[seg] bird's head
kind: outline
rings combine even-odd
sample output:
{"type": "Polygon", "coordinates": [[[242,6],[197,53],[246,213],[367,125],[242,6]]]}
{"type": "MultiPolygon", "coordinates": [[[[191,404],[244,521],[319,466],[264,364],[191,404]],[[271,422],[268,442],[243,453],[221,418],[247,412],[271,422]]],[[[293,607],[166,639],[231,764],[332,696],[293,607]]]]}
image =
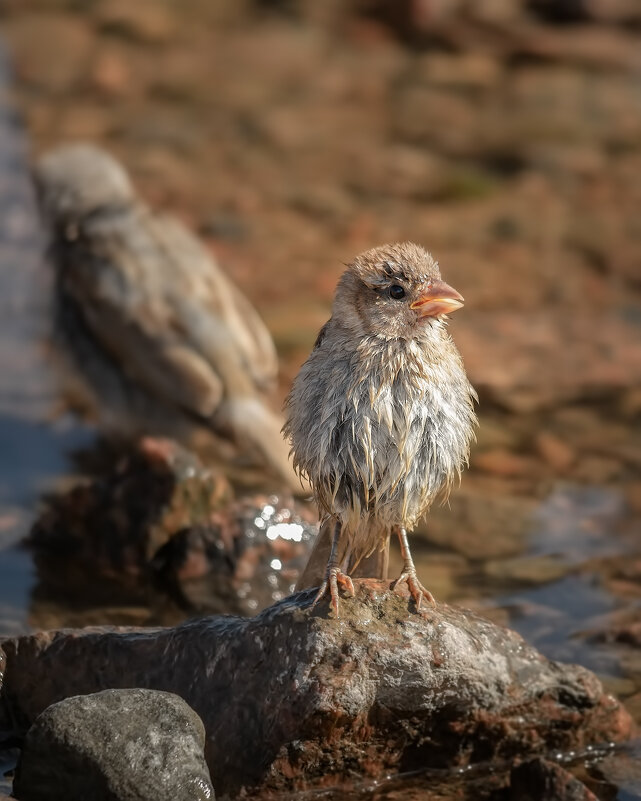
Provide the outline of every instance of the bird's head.
{"type": "Polygon", "coordinates": [[[44,155],[37,163],[34,169],[34,180],[40,208],[47,222],[56,228],[77,224],[88,215],[99,210],[121,207],[131,203],[135,196],[134,191],[126,171],[111,155],[97,147],[86,144],[73,144],[60,147],[44,155]]]}
{"type": "Polygon", "coordinates": [[[412,243],[399,243],[374,248],[356,257],[339,280],[334,303],[334,315],[345,325],[357,333],[366,336],[375,336],[387,339],[418,339],[434,327],[440,330],[443,316],[462,307],[464,298],[441,279],[438,264],[426,250],[412,243]]]}

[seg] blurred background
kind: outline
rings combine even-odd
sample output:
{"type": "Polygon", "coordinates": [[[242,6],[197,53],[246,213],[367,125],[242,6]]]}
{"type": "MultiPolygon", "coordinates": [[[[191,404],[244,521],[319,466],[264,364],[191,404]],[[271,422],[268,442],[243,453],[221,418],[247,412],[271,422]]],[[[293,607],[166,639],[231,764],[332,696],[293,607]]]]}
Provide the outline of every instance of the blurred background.
{"type": "MultiPolygon", "coordinates": [[[[152,497],[146,478],[128,477],[149,454],[175,470],[177,456],[149,443],[107,469],[107,478],[95,479],[95,461],[86,456],[98,438],[90,406],[59,391],[49,337],[51,278],[27,170],[33,157],[62,142],[81,140],[102,145],[124,163],[146,203],[180,217],[211,249],[222,268],[257,308],[275,340],[281,363],[276,410],[329,314],[335,282],[354,254],[387,241],[414,240],[436,255],[445,278],[467,298],[449,327],[480,397],[480,427],[469,470],[447,506],[435,509],[414,540],[419,572],[438,600],[464,604],[517,629],[551,657],[581,662],[600,674],[641,720],[641,4],[636,0],[238,0],[0,0],[0,32],[8,58],[2,63],[0,170],[0,626],[4,633],[66,624],[171,622],[206,611],[253,612],[288,593],[314,530],[315,509],[263,486],[248,497],[223,475],[208,474],[206,520],[184,512],[185,499],[163,498],[151,520],[132,522],[127,496],[152,497]],[[125,505],[117,523],[109,524],[116,499],[125,505]],[[257,555],[248,546],[266,533],[257,555]]],[[[172,488],[201,468],[174,475],[172,488]]]]}

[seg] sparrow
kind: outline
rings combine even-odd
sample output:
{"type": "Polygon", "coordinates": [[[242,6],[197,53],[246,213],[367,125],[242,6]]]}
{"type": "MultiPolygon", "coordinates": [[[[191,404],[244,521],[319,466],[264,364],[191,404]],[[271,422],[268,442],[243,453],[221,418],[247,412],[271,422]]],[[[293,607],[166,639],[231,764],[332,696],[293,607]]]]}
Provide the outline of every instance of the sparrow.
{"type": "Polygon", "coordinates": [[[281,433],[282,419],[267,406],[266,393],[274,384],[279,366],[272,338],[254,308],[223,273],[203,245],[176,218],[155,213],[138,198],[126,171],[110,154],[89,144],[66,145],[44,155],[33,168],[40,208],[51,237],[51,254],[56,276],[57,331],[99,399],[121,406],[117,413],[134,417],[144,433],[165,434],[161,420],[183,418],[206,425],[257,458],[297,493],[302,489],[289,458],[289,449],[281,433]]]}
{"type": "Polygon", "coordinates": [[[339,616],[339,585],[353,595],[352,573],[369,565],[378,578],[386,579],[390,534],[398,536],[404,567],[393,588],[406,582],[418,611],[423,600],[434,602],[432,594],[419,582],[406,535],[440,495],[445,497],[467,462],[477,420],[473,403],[478,399],[466,375],[461,357],[447,331],[447,315],[463,306],[463,296],[442,280],[437,261],[420,246],[407,242],[376,247],[356,257],[338,281],[330,320],[321,329],[312,352],[298,374],[287,399],[284,431],[289,440],[295,467],[311,484],[321,519],[321,530],[297,589],[320,585],[313,607],[328,593],[335,616],[339,616]]]}

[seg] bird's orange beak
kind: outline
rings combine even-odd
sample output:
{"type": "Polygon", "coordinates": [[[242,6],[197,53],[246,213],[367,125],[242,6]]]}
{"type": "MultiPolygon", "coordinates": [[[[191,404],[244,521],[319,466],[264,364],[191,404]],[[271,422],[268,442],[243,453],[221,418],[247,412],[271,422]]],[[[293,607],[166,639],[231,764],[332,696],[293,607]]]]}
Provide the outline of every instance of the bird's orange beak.
{"type": "Polygon", "coordinates": [[[419,318],[432,317],[452,312],[462,307],[464,299],[457,291],[443,281],[435,280],[432,284],[427,292],[423,293],[418,299],[411,303],[410,308],[418,311],[419,318]]]}

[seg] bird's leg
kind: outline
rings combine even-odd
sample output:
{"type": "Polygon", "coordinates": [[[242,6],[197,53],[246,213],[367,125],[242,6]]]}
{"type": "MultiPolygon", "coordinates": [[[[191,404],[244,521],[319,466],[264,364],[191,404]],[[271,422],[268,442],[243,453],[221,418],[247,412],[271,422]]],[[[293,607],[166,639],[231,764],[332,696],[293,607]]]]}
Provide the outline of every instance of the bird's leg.
{"type": "Polygon", "coordinates": [[[341,525],[340,521],[336,521],[332,542],[331,550],[326,569],[324,580],[312,604],[313,609],[329,589],[331,601],[331,605],[334,610],[336,618],[339,618],[339,602],[338,585],[339,583],[354,596],[355,594],[354,586],[351,578],[340,570],[338,558],[338,545],[341,533],[341,525]]]}
{"type": "Polygon", "coordinates": [[[423,597],[429,602],[434,604],[435,600],[431,593],[423,587],[417,576],[416,570],[409,547],[406,531],[402,526],[394,526],[394,529],[399,539],[400,546],[404,564],[400,577],[393,584],[392,589],[395,589],[401,582],[407,582],[410,593],[416,604],[417,609],[419,611],[423,597]]]}

